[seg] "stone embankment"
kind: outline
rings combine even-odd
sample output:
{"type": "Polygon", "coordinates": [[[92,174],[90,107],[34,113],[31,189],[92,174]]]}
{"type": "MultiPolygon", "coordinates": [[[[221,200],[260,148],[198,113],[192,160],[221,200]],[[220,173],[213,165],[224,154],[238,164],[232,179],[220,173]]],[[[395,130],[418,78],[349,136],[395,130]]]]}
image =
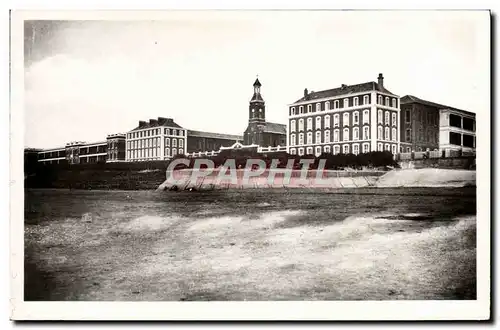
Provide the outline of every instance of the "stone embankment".
{"type": "Polygon", "coordinates": [[[241,189],[257,189],[282,188],[289,189],[298,188],[321,189],[356,188],[383,188],[412,187],[468,187],[476,185],[476,172],[467,170],[426,169],[404,170],[394,170],[389,172],[347,171],[321,171],[311,170],[307,172],[307,177],[303,178],[299,170],[285,174],[281,171],[267,170],[259,176],[245,175],[245,170],[236,170],[236,175],[232,177],[225,173],[220,173],[218,169],[205,176],[204,170],[186,169],[167,173],[167,180],[159,186],[157,190],[218,190],[241,189]],[[289,175],[289,180],[285,179],[289,175]]]}

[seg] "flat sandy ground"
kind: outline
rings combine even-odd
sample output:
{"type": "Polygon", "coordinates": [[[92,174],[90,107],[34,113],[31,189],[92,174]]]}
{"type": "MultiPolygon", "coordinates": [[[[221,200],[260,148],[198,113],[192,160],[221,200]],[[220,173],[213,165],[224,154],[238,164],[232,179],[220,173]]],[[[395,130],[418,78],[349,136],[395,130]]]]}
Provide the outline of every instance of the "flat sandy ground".
{"type": "Polygon", "coordinates": [[[476,203],[475,188],[451,189],[413,188],[409,189],[359,190],[357,194],[304,191],[257,190],[206,192],[95,191],[31,190],[26,192],[25,213],[25,300],[172,300],[297,300],[476,299],[476,203]]]}

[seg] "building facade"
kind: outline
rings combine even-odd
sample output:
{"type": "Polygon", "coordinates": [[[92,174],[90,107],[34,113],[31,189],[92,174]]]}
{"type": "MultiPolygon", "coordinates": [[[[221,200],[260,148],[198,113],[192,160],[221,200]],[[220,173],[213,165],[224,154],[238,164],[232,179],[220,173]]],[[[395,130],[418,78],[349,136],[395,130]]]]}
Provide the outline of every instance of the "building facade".
{"type": "Polygon", "coordinates": [[[379,73],[378,82],[370,82],[354,85],[343,85],[337,88],[316,92],[309,92],[305,88],[303,97],[289,105],[288,135],[288,141],[287,145],[289,153],[298,155],[313,154],[317,156],[322,153],[345,154],[351,153],[356,154],[374,151],[389,151],[395,154],[399,150],[400,132],[399,128],[400,118],[400,99],[398,95],[392,93],[384,87],[383,75],[379,73]]]}
{"type": "Polygon", "coordinates": [[[191,130],[187,130],[187,153],[199,152],[210,151],[216,151],[223,147],[227,147],[231,146],[235,143],[243,140],[243,136],[239,135],[235,135],[215,133],[199,131],[191,130]]]}
{"type": "Polygon", "coordinates": [[[106,162],[121,162],[126,160],[126,134],[119,133],[117,134],[111,134],[107,136],[107,157],[106,162]]]}
{"type": "Polygon", "coordinates": [[[400,125],[401,145],[400,152],[417,152],[431,150],[439,150],[449,148],[455,149],[460,148],[475,148],[475,114],[469,112],[433,102],[421,99],[412,95],[407,95],[401,98],[401,120],[400,125]]]}
{"type": "Polygon", "coordinates": [[[130,162],[139,161],[151,161],[168,159],[177,155],[185,153],[187,141],[186,129],[174,122],[172,118],[158,117],[158,119],[150,119],[149,122],[143,121],[139,121],[138,126],[126,134],[126,161],[130,162]]]}
{"type": "Polygon", "coordinates": [[[249,121],[246,129],[244,132],[244,145],[253,145],[275,147],[286,145],[286,125],[277,123],[266,122],[266,109],[265,102],[261,94],[261,83],[257,78],[253,85],[254,91],[253,95],[249,103],[248,114],[249,121]]]}
{"type": "Polygon", "coordinates": [[[475,150],[476,146],[476,121],[475,114],[467,111],[455,109],[446,108],[439,111],[439,122],[440,126],[439,129],[439,146],[440,150],[445,149],[461,149],[467,151],[475,150]]]}

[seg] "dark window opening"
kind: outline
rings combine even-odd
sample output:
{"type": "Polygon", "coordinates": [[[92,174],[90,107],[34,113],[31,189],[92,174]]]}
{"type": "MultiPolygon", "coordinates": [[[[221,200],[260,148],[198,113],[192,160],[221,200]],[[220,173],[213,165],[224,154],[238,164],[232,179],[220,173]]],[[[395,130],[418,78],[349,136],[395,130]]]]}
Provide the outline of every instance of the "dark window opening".
{"type": "Polygon", "coordinates": [[[461,128],[462,126],[462,121],[461,117],[453,114],[450,114],[450,126],[461,128]]]}
{"type": "Polygon", "coordinates": [[[474,136],[472,135],[464,134],[463,137],[463,146],[465,147],[469,147],[473,148],[474,146],[474,136]]]}
{"type": "Polygon", "coordinates": [[[461,134],[453,132],[450,132],[449,139],[450,140],[450,144],[457,145],[461,146],[461,134]]]}
{"type": "Polygon", "coordinates": [[[463,118],[463,129],[471,131],[474,131],[474,120],[469,118],[463,118]]]}

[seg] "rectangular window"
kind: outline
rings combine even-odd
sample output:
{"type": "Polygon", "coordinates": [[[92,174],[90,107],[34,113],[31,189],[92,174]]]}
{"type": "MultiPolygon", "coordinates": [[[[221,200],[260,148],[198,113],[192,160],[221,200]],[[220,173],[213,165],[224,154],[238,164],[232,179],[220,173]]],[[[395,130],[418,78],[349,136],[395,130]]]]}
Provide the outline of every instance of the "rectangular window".
{"type": "Polygon", "coordinates": [[[390,135],[390,131],[388,127],[386,127],[385,130],[385,140],[390,140],[390,136],[388,135],[390,135]]]}
{"type": "Polygon", "coordinates": [[[405,136],[405,141],[407,142],[411,142],[411,129],[406,129],[405,136]]]}
{"type": "Polygon", "coordinates": [[[312,106],[310,103],[308,106],[307,104],[308,113],[311,113],[312,111],[312,106]]]}
{"type": "Polygon", "coordinates": [[[449,135],[450,144],[461,146],[462,144],[461,138],[461,134],[460,133],[450,132],[449,135]]]}
{"type": "Polygon", "coordinates": [[[462,139],[463,137],[463,145],[464,147],[468,147],[473,148],[474,146],[474,136],[472,135],[467,134],[463,134],[462,139]]]}
{"type": "Polygon", "coordinates": [[[345,98],[343,101],[343,107],[345,108],[349,107],[349,102],[348,98],[345,98]]]}
{"type": "Polygon", "coordinates": [[[378,122],[379,124],[383,124],[383,112],[382,110],[378,110],[378,122]]]}
{"type": "Polygon", "coordinates": [[[338,127],[339,125],[339,116],[340,115],[336,114],[334,116],[334,127],[338,127]]]}
{"type": "Polygon", "coordinates": [[[304,113],[304,109],[303,106],[299,106],[299,110],[300,114],[303,114],[304,113]]]}
{"type": "Polygon", "coordinates": [[[354,97],[354,106],[359,106],[359,98],[358,97],[354,97]]]}
{"type": "Polygon", "coordinates": [[[303,119],[299,119],[299,126],[298,130],[301,131],[305,130],[304,129],[304,121],[303,119]]]}
{"type": "Polygon", "coordinates": [[[325,128],[330,128],[330,115],[326,115],[324,119],[324,128],[327,129],[325,128]]]}
{"type": "Polygon", "coordinates": [[[324,133],[324,143],[330,143],[330,131],[328,130],[327,129],[324,133]]]}
{"type": "Polygon", "coordinates": [[[313,148],[311,147],[307,147],[307,153],[308,155],[312,155],[313,153],[313,148]]]}
{"type": "Polygon", "coordinates": [[[358,155],[359,153],[359,144],[354,144],[353,147],[353,154],[358,155]]]}
{"type": "Polygon", "coordinates": [[[298,155],[300,156],[304,155],[304,148],[299,148],[298,151],[298,155]]]}
{"type": "Polygon", "coordinates": [[[315,129],[321,129],[321,117],[317,116],[319,117],[316,117],[316,124],[315,122],[316,126],[315,129]]]}
{"type": "Polygon", "coordinates": [[[334,102],[334,109],[338,109],[339,107],[339,102],[340,101],[336,100],[334,102]]]}
{"type": "Polygon", "coordinates": [[[322,150],[321,146],[317,146],[315,149],[315,154],[316,156],[320,156],[322,152],[322,150]]]}
{"type": "Polygon", "coordinates": [[[390,125],[390,114],[387,110],[385,113],[385,123],[386,125],[390,125]]]}
{"type": "Polygon", "coordinates": [[[339,154],[340,152],[340,147],[339,145],[335,145],[333,148],[333,151],[334,155],[339,154]]]}
{"type": "Polygon", "coordinates": [[[366,94],[363,98],[363,103],[364,105],[369,104],[369,96],[367,95],[366,94]]]}
{"type": "Polygon", "coordinates": [[[179,139],[179,147],[182,148],[183,148],[184,144],[184,140],[183,139],[179,139]]]}
{"type": "Polygon", "coordinates": [[[369,119],[369,110],[364,110],[363,113],[363,124],[369,124],[370,120],[369,119]]]}
{"type": "Polygon", "coordinates": [[[475,131],[474,126],[474,119],[468,118],[463,117],[463,128],[464,130],[475,131]]]}
{"type": "Polygon", "coordinates": [[[334,142],[339,142],[339,130],[335,130],[334,133],[334,142]]]}
{"type": "Polygon", "coordinates": [[[346,127],[343,131],[343,141],[348,141],[349,139],[349,129],[347,128],[346,127]]]}
{"type": "Polygon", "coordinates": [[[397,100],[394,98],[393,97],[392,103],[392,107],[397,108],[397,100]]]}
{"type": "Polygon", "coordinates": [[[397,126],[397,115],[396,113],[392,113],[392,126],[397,126]]]}
{"type": "Polygon", "coordinates": [[[359,124],[359,112],[357,111],[355,111],[353,115],[353,124],[355,125],[359,124]]]}
{"type": "Polygon", "coordinates": [[[363,140],[368,140],[369,138],[369,126],[364,126],[363,129],[363,140]]]}
{"type": "Polygon", "coordinates": [[[318,103],[316,105],[316,112],[322,111],[321,110],[321,105],[322,104],[318,103]]]}
{"type": "Polygon", "coordinates": [[[349,113],[347,112],[343,114],[343,126],[349,126],[349,113]]]}
{"type": "Polygon", "coordinates": [[[290,130],[291,132],[295,132],[296,129],[295,128],[296,121],[294,120],[292,120],[290,126],[290,130]]]}
{"type": "Polygon", "coordinates": [[[347,144],[343,145],[343,152],[344,154],[348,154],[349,152],[349,146],[350,145],[347,144]]]}
{"type": "Polygon", "coordinates": [[[316,131],[315,138],[315,142],[316,144],[320,144],[321,142],[321,131],[316,131]]]}
{"type": "Polygon", "coordinates": [[[307,144],[312,144],[313,142],[312,137],[312,133],[310,132],[308,133],[307,134],[307,144]]]}
{"type": "Polygon", "coordinates": [[[405,113],[405,121],[406,123],[410,123],[411,121],[411,112],[410,110],[406,110],[405,113]]]}
{"type": "Polygon", "coordinates": [[[307,130],[311,130],[313,129],[312,124],[312,117],[308,117],[310,118],[307,118],[307,130]]]}

